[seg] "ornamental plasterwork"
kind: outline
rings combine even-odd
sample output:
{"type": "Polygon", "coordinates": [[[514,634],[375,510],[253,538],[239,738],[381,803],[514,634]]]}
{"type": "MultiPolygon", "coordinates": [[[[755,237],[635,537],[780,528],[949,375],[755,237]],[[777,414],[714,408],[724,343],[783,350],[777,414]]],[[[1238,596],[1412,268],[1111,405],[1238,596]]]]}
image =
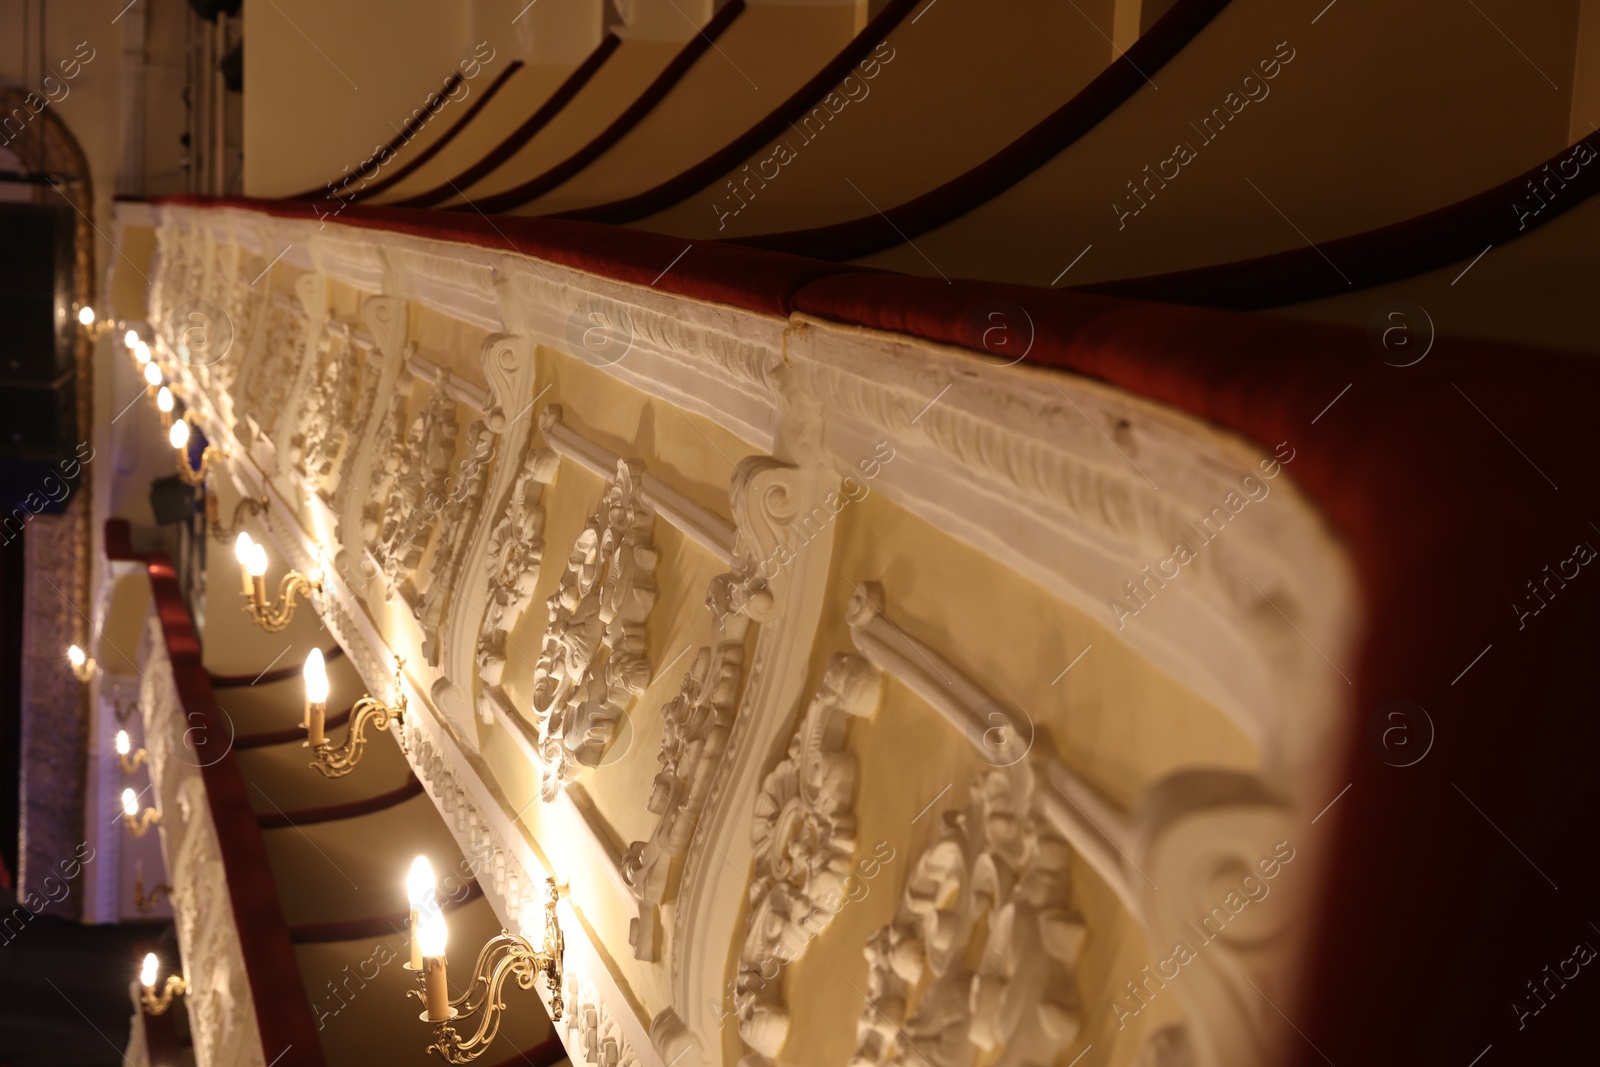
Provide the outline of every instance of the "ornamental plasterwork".
{"type": "Polygon", "coordinates": [[[424,508],[432,515],[439,534],[428,568],[427,589],[418,595],[410,578],[402,583],[401,592],[423,629],[423,654],[429,664],[437,666],[440,660],[440,639],[447,602],[458,585],[463,557],[475,531],[487,484],[489,467],[493,457],[495,436],[482,420],[474,420],[468,428],[465,454],[453,474],[445,479],[442,499],[425,499],[424,508]]]}
{"type": "Polygon", "coordinates": [[[438,517],[437,504],[443,500],[458,434],[456,402],[442,390],[434,390],[423,412],[414,419],[401,448],[384,453],[387,471],[393,470],[393,484],[387,494],[374,494],[381,499],[387,497],[375,538],[368,548],[384,577],[387,589],[394,593],[402,580],[415,572],[438,517]]]}
{"type": "Polygon", "coordinates": [[[754,857],[745,938],[736,968],[735,1001],[740,1037],[765,1057],[777,1057],[788,1035],[789,1020],[780,985],[768,971],[803,955],[812,939],[820,935],[843,905],[857,841],[853,804],[858,761],[845,748],[850,721],[875,714],[881,691],[881,673],[859,656],[839,653],[830,658],[821,683],[782,759],[765,778],[755,803],[752,837],[754,857]]]}
{"type": "Polygon", "coordinates": [[[717,630],[712,644],[699,649],[681,684],[680,693],[662,707],[663,733],[658,759],[661,768],[654,780],[647,810],[659,817],[649,841],[632,841],[623,858],[623,874],[637,901],[638,914],[629,927],[635,958],[654,961],[660,952],[660,905],[666,895],[673,858],[686,851],[706,807],[715,773],[725,753],[736,715],[745,662],[745,639],[751,620],[731,608],[732,575],[720,575],[712,581],[708,599],[717,630]]]}
{"type": "Polygon", "coordinates": [[[988,771],[972,786],[966,807],[943,813],[938,838],[915,860],[893,920],[867,940],[867,1004],[858,1023],[854,1067],[927,1062],[934,1067],[969,1067],[980,1058],[999,1067],[1051,1063],[1077,1039],[1082,1021],[1077,985],[1077,958],[1086,930],[1071,904],[1071,846],[1052,831],[1036,807],[1034,774],[1025,761],[1003,771],[988,771]]]}
{"type": "Polygon", "coordinates": [[[547,449],[534,449],[525,456],[511,492],[491,532],[485,561],[488,578],[485,613],[475,646],[475,662],[483,687],[478,697],[480,712],[487,723],[495,720],[488,704],[498,705],[502,713],[511,716],[514,707],[501,685],[507,655],[506,641],[533,600],[540,574],[543,554],[544,509],[539,505],[543,487],[554,480],[560,459],[547,449]]]}
{"type": "Polygon", "coordinates": [[[616,724],[629,702],[647,686],[651,671],[645,648],[645,623],[656,597],[654,570],[659,555],[652,542],[653,511],[641,499],[642,464],[624,459],[571,551],[559,587],[548,600],[549,622],[535,669],[531,715],[535,733],[536,758],[541,770],[541,796],[548,802],[577,777],[580,766],[597,766],[614,736],[616,724]]]}
{"type": "Polygon", "coordinates": [[[348,330],[324,330],[325,355],[315,383],[306,396],[302,417],[296,420],[302,431],[291,440],[291,458],[310,487],[326,500],[329,494],[329,482],[338,468],[337,460],[346,443],[363,362],[359,357],[348,330]]]}
{"type": "Polygon", "coordinates": [[[565,1031],[564,1042],[574,1063],[583,1063],[599,1067],[639,1067],[639,1062],[591,980],[569,967],[564,974],[563,995],[567,1010],[561,1022],[554,1024],[565,1031]]]}

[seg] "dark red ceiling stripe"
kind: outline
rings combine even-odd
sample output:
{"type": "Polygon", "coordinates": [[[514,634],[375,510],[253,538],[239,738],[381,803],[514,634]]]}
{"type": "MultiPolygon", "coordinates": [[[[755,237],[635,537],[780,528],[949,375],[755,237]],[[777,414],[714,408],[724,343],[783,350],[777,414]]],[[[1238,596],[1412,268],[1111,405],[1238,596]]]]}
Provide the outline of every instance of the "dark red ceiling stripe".
{"type": "Polygon", "coordinates": [[[1230,0],[1181,0],[1080,92],[1001,151],[961,175],[920,196],[886,211],[826,226],[741,238],[729,238],[727,243],[792,253],[833,261],[852,260],[889,248],[950,222],[1003,193],[1061,153],[1115,111],[1196,36],[1230,0]]]}
{"type": "Polygon", "coordinates": [[[608,33],[580,66],[573,71],[551,97],[547,100],[522,124],[476,163],[446,182],[423,193],[395,202],[396,206],[415,207],[430,207],[469,188],[514,155],[555,117],[588,83],[622,43],[617,35],[608,33]]]}
{"type": "Polygon", "coordinates": [[[620,225],[641,219],[672,206],[715,182],[760,149],[833,90],[874,45],[880,42],[923,0],[892,0],[842,51],[782,104],[733,141],[699,163],[652,188],[628,198],[551,216],[620,225]]]}
{"type": "MultiPolygon", "coordinates": [[[[468,110],[442,135],[412,157],[410,161],[379,181],[364,185],[354,192],[340,195],[343,200],[359,201],[382,193],[407,177],[435,156],[465,130],[515,73],[526,65],[520,60],[514,60],[496,79],[487,86],[468,110]]],[[[313,198],[325,195],[319,192],[313,198]]]]}
{"type": "Polygon", "coordinates": [[[1600,166],[1575,166],[1571,177],[1562,177],[1560,165],[1583,147],[1600,154],[1600,131],[1565,148],[1541,165],[1466,200],[1381,228],[1267,256],[1158,275],[1079,286],[1076,291],[1249,311],[1312,300],[1400,280],[1473,257],[1490,245],[1501,246],[1530,233],[1586,201],[1600,190],[1600,166]],[[1530,182],[1550,196],[1548,203],[1529,190],[1530,182]],[[1342,275],[1329,267],[1329,260],[1338,264],[1342,275]],[[1554,188],[1542,188],[1545,181],[1555,181],[1554,188]]]}
{"type": "Polygon", "coordinates": [[[509,211],[533,200],[557,187],[582,170],[612,147],[654,109],[711,47],[716,40],[745,9],[744,0],[730,0],[701,31],[691,38],[662,72],[632,104],[597,136],[565,160],[532,179],[502,193],[450,208],[449,210],[493,214],[509,211]]]}
{"type": "MultiPolygon", "coordinates": [[[[236,738],[234,744],[235,750],[245,750],[295,742],[304,740],[306,736],[305,726],[301,724],[280,730],[241,736],[236,738]]],[[[347,709],[325,720],[325,729],[331,730],[344,725],[349,719],[352,708],[347,709]]]]}
{"type": "Polygon", "coordinates": [[[285,812],[278,810],[257,815],[258,825],[265,830],[298,827],[353,818],[382,811],[411,799],[423,792],[423,786],[413,775],[400,787],[385,793],[345,803],[285,812]]]}
{"type": "MultiPolygon", "coordinates": [[[[303,671],[303,665],[289,665],[272,671],[254,675],[245,674],[233,675],[210,675],[210,684],[213,689],[219,689],[245,687],[257,684],[268,685],[298,676],[303,671]]],[[[335,645],[323,652],[325,661],[336,659],[343,655],[343,649],[335,645]]]]}
{"type": "MultiPolygon", "coordinates": [[[[408,910],[393,913],[362,918],[296,925],[289,930],[290,939],[297,945],[374,939],[392,936],[406,932],[409,918],[408,910]]],[[[483,896],[483,890],[479,883],[475,880],[465,883],[465,890],[457,899],[444,901],[443,910],[449,912],[462,908],[483,896]]]]}
{"type": "MultiPolygon", "coordinates": [[[[382,145],[377,147],[372,155],[363,160],[357,170],[386,152],[392,155],[439,113],[448,102],[448,95],[463,81],[463,75],[459,69],[451,72],[435,95],[432,106],[425,103],[423,115],[413,114],[405,123],[399,132],[382,145]]],[[[354,173],[347,171],[316,188],[292,195],[290,199],[312,199],[328,195],[334,190],[346,188],[354,179],[354,173]]]]}

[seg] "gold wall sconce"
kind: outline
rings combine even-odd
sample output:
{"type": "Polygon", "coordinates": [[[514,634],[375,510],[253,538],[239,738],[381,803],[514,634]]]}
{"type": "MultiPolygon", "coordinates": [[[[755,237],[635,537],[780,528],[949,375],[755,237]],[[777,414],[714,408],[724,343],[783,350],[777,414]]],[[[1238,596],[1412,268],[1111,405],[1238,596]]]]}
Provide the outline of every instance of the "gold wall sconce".
{"type": "Polygon", "coordinates": [[[115,747],[125,774],[132,775],[142,765],[148,762],[148,751],[142,747],[130,755],[131,742],[127,730],[118,730],[115,736],[115,747]]]}
{"type": "Polygon", "coordinates": [[[73,674],[81,683],[87,683],[93,679],[98,671],[98,664],[93,658],[88,656],[78,644],[72,644],[67,651],[67,658],[73,674]]]}
{"type": "Polygon", "coordinates": [[[220,461],[222,454],[215,446],[207,445],[202,454],[199,468],[192,468],[189,463],[187,449],[190,436],[190,429],[187,411],[183,418],[173,421],[169,431],[169,442],[175,450],[177,472],[185,484],[196,487],[203,484],[213,464],[220,461]]]}
{"type": "Polygon", "coordinates": [[[184,995],[190,987],[187,980],[176,974],[168,976],[159,993],[154,990],[160,963],[158,957],[153,953],[148,953],[143,960],[139,977],[142,988],[141,1004],[147,1014],[154,1016],[164,1014],[169,1008],[175,995],[184,995]]]}
{"type": "Polygon", "coordinates": [[[417,924],[414,939],[421,949],[422,990],[408,991],[426,1005],[419,1018],[433,1026],[433,1043],[426,1049],[453,1064],[465,1064],[481,1056],[495,1040],[506,1010],[503,995],[506,982],[513,978],[522,989],[531,990],[537,977],[544,976],[551,1001],[550,1019],[560,1021],[564,1008],[560,993],[564,939],[555,913],[559,897],[555,879],[548,879],[543,946],[535,948],[528,940],[503,930],[481,949],[466,991],[454,999],[449,998],[446,963],[447,926],[442,913],[436,906],[423,913],[417,924]],[[476,1031],[464,1038],[456,1029],[456,1024],[477,1018],[476,1031]]]}
{"type": "Polygon", "coordinates": [[[140,811],[137,796],[132,788],[125,788],[121,795],[124,822],[134,838],[143,838],[152,825],[160,822],[161,812],[154,808],[146,808],[140,811]]]}
{"type": "Polygon", "coordinates": [[[261,515],[268,506],[268,498],[264,496],[260,498],[242,497],[234,508],[230,525],[224,528],[218,520],[219,504],[216,493],[208,491],[205,499],[208,528],[212,539],[219,542],[234,540],[242,531],[240,527],[242,513],[248,511],[252,517],[261,515]]]}
{"type": "Polygon", "coordinates": [[[138,914],[145,915],[150,913],[161,897],[170,897],[172,887],[164,882],[152,887],[147,894],[144,887],[142,861],[136,860],[134,868],[134,904],[138,914]]]}
{"type": "Polygon", "coordinates": [[[310,765],[328,778],[343,777],[352,771],[364,753],[367,728],[386,730],[392,721],[403,722],[407,706],[402,684],[403,657],[396,656],[395,679],[396,703],[391,706],[367,694],[352,707],[345,742],[335,748],[325,735],[326,705],[329,689],[323,656],[318,648],[308,654],[303,670],[306,698],[304,725],[308,733],[307,743],[313,750],[314,758],[310,765]]]}
{"type": "Polygon", "coordinates": [[[261,628],[270,633],[280,632],[288,626],[293,616],[297,596],[309,597],[314,593],[320,594],[322,585],[320,573],[308,576],[291,569],[281,579],[276,603],[268,603],[265,579],[267,560],[264,546],[253,541],[246,532],[240,532],[235,542],[235,554],[240,564],[243,593],[246,599],[245,608],[261,628]]]}

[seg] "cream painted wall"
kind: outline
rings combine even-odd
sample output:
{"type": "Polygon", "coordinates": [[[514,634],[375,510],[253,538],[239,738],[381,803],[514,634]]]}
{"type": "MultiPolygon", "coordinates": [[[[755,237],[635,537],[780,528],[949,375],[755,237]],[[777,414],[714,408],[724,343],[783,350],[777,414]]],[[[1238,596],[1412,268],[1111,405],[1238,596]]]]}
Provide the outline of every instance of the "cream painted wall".
{"type": "MultiPolygon", "coordinates": [[[[245,72],[244,116],[245,194],[253,196],[282,196],[315,188],[341,174],[346,165],[354,170],[380,145],[386,143],[479,42],[468,40],[468,8],[416,0],[387,0],[381,7],[302,0],[276,0],[270,4],[248,3],[244,8],[245,72]]],[[[490,78],[499,73],[508,57],[498,51],[477,77],[490,78]]],[[[503,36],[491,40],[513,40],[515,31],[508,23],[503,36]]]]}

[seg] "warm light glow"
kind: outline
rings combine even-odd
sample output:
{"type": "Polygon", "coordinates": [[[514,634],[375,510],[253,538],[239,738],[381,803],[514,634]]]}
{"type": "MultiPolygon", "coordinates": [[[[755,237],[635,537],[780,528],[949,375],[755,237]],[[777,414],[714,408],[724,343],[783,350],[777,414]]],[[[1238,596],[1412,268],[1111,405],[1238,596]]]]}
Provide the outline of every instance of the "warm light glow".
{"type": "Polygon", "coordinates": [[[116,735],[115,740],[115,744],[116,750],[119,755],[127,755],[130,751],[130,741],[128,733],[124,730],[119,730],[116,735]]]}
{"type": "Polygon", "coordinates": [[[146,987],[154,987],[159,965],[158,957],[153,953],[147,953],[143,959],[140,974],[140,983],[146,987]]]}
{"type": "Polygon", "coordinates": [[[190,433],[188,423],[181,419],[174,422],[169,432],[169,441],[174,448],[180,450],[186,448],[190,433]]]}
{"type": "Polygon", "coordinates": [[[167,386],[163,385],[158,392],[156,400],[158,408],[162,413],[171,413],[174,408],[174,400],[171,391],[167,386]]]}
{"type": "Polygon", "coordinates": [[[133,349],[141,342],[138,333],[133,329],[128,329],[124,336],[124,341],[126,348],[133,349]]]}
{"type": "Polygon", "coordinates": [[[437,906],[435,897],[436,889],[435,874],[427,857],[419,855],[414,861],[406,878],[406,891],[411,907],[423,913],[434,911],[437,906]]]}
{"type": "Polygon", "coordinates": [[[132,817],[138,815],[138,801],[135,792],[130,788],[124,788],[121,798],[123,811],[127,816],[132,817]]]}
{"type": "Polygon", "coordinates": [[[141,340],[136,345],[134,350],[136,361],[141,364],[149,364],[152,359],[152,352],[149,345],[141,340]]]}
{"type": "Polygon", "coordinates": [[[85,665],[87,658],[85,653],[80,646],[73,644],[68,649],[67,654],[69,661],[74,668],[81,668],[85,665]]]}
{"type": "Polygon", "coordinates": [[[447,944],[447,926],[442,913],[435,909],[422,915],[419,921],[416,935],[422,954],[426,958],[444,957],[447,944]]]}
{"type": "Polygon", "coordinates": [[[147,383],[152,386],[157,386],[161,384],[162,380],[162,375],[159,366],[153,362],[144,364],[143,376],[147,383]]]}
{"type": "Polygon", "coordinates": [[[260,577],[265,575],[268,564],[265,549],[261,544],[253,543],[251,547],[250,556],[248,562],[248,567],[252,577],[260,577]]]}
{"type": "Polygon", "coordinates": [[[96,316],[93,307],[85,305],[80,311],[78,317],[80,323],[85,326],[90,326],[94,324],[96,316]]]}
{"type": "Polygon", "coordinates": [[[235,552],[237,561],[243,565],[248,565],[253,542],[248,532],[241,532],[235,542],[235,552]]]}
{"type": "Polygon", "coordinates": [[[329,691],[329,683],[321,650],[313,648],[305,659],[303,671],[306,699],[313,704],[327,703],[329,691]]]}

